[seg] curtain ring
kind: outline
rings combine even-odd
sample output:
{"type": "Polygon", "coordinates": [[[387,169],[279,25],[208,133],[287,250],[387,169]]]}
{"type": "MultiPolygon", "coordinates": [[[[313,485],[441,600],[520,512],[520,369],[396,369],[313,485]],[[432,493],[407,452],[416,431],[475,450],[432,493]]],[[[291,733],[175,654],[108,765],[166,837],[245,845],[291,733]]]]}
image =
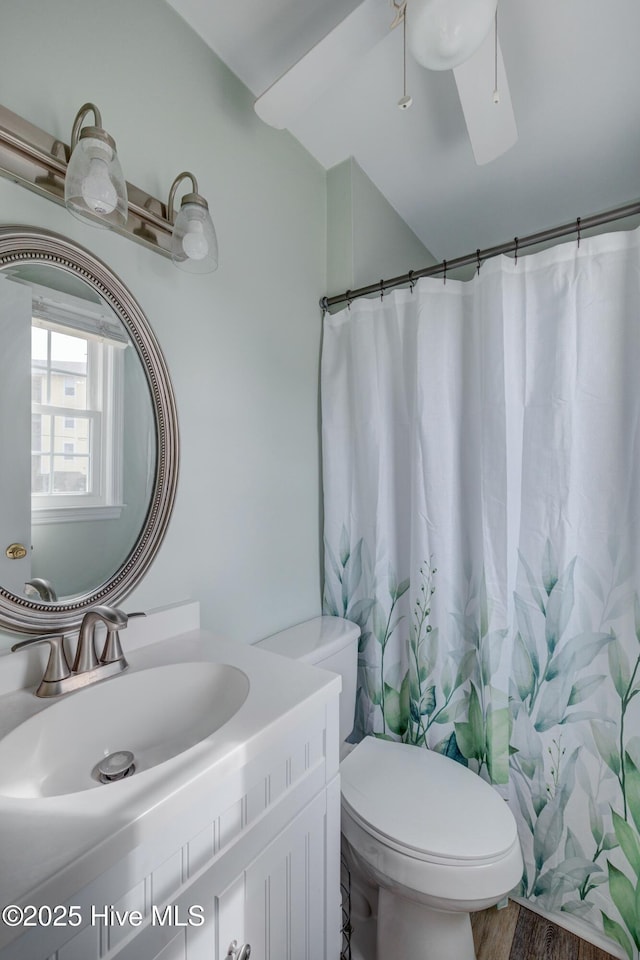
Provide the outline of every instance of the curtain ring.
{"type": "Polygon", "coordinates": [[[447,273],[447,263],[446,259],[444,260],[443,261],[443,281],[444,285],[446,285],[447,273]]]}
{"type": "Polygon", "coordinates": [[[350,311],[351,308],[352,299],[351,296],[351,290],[347,290],[345,295],[347,302],[347,306],[350,311]]]}
{"type": "Polygon", "coordinates": [[[319,303],[322,313],[323,320],[328,310],[328,298],[325,296],[320,299],[319,303]]]}
{"type": "Polygon", "coordinates": [[[384,281],[382,278],[380,281],[380,298],[381,302],[383,301],[384,293],[384,281]]]}
{"type": "Polygon", "coordinates": [[[577,246],[579,250],[581,238],[581,219],[582,218],[578,217],[576,222],[577,240],[577,246]]]}
{"type": "Polygon", "coordinates": [[[408,274],[410,290],[410,291],[412,295],[416,284],[416,282],[413,276],[414,272],[413,270],[410,270],[408,274]]]}
{"type": "Polygon", "coordinates": [[[515,237],[514,240],[515,257],[514,261],[514,265],[517,266],[518,258],[519,237],[515,237]]]}
{"type": "Polygon", "coordinates": [[[481,255],[480,257],[481,252],[480,248],[477,248],[476,254],[477,264],[477,273],[479,276],[481,265],[482,265],[481,260],[481,255]]]}

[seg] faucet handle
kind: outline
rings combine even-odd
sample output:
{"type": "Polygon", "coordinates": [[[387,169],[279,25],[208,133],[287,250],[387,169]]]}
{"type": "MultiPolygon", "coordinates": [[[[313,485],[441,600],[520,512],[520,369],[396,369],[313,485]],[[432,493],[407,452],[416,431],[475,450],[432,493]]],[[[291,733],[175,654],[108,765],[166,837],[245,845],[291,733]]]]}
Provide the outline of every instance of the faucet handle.
{"type": "Polygon", "coordinates": [[[99,660],[101,664],[106,664],[119,661],[125,669],[128,665],[121,646],[119,635],[119,630],[126,628],[129,619],[136,617],[143,617],[147,615],[143,612],[133,612],[128,614],[118,608],[115,611],[119,620],[124,619],[118,626],[108,626],[106,640],[101,654],[99,660]]]}
{"type": "Polygon", "coordinates": [[[122,663],[123,669],[128,665],[121,646],[118,629],[112,628],[108,628],[105,643],[99,659],[100,664],[107,664],[118,661],[122,663]]]}
{"type": "Polygon", "coordinates": [[[59,688],[59,683],[69,677],[71,673],[65,652],[63,635],[45,635],[19,642],[11,647],[12,653],[25,647],[39,645],[46,642],[50,644],[50,650],[47,664],[43,678],[36,692],[36,696],[42,697],[55,696],[61,692],[59,688]]]}

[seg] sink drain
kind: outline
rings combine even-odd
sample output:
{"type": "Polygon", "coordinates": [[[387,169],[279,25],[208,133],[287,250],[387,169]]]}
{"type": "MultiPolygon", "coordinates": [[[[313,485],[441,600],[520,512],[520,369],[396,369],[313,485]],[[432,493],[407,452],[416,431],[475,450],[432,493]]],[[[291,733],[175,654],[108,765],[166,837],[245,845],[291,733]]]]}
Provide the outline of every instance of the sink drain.
{"type": "Polygon", "coordinates": [[[92,769],[92,777],[102,783],[109,783],[118,781],[130,776],[135,772],[134,754],[129,751],[117,751],[105,757],[92,769]]]}

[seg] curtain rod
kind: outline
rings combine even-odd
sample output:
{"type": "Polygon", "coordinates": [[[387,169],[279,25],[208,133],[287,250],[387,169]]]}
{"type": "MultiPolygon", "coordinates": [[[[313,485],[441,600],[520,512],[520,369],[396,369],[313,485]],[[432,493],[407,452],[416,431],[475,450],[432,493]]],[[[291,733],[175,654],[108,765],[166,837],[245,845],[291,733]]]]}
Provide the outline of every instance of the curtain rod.
{"type": "Polygon", "coordinates": [[[349,303],[356,298],[375,293],[383,294],[387,290],[400,285],[413,284],[420,278],[444,273],[445,277],[448,271],[473,264],[479,267],[483,261],[511,252],[517,256],[520,249],[576,233],[580,236],[581,231],[640,214],[640,202],[636,202],[598,214],[583,218],[552,228],[491,247],[451,260],[445,260],[429,267],[414,271],[353,290],[348,290],[344,294],[320,298],[320,308],[326,312],[329,307],[345,302],[349,303]]]}

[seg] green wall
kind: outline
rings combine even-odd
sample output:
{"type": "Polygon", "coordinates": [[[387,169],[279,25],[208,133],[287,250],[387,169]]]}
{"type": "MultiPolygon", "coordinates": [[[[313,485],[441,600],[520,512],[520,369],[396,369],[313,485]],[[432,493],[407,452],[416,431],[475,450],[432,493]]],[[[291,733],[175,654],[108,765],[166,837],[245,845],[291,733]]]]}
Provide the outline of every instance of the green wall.
{"type": "Polygon", "coordinates": [[[435,259],[384,197],[352,157],[327,172],[327,287],[331,295],[403,274],[412,269],[417,270],[435,263],[435,259]]]}

